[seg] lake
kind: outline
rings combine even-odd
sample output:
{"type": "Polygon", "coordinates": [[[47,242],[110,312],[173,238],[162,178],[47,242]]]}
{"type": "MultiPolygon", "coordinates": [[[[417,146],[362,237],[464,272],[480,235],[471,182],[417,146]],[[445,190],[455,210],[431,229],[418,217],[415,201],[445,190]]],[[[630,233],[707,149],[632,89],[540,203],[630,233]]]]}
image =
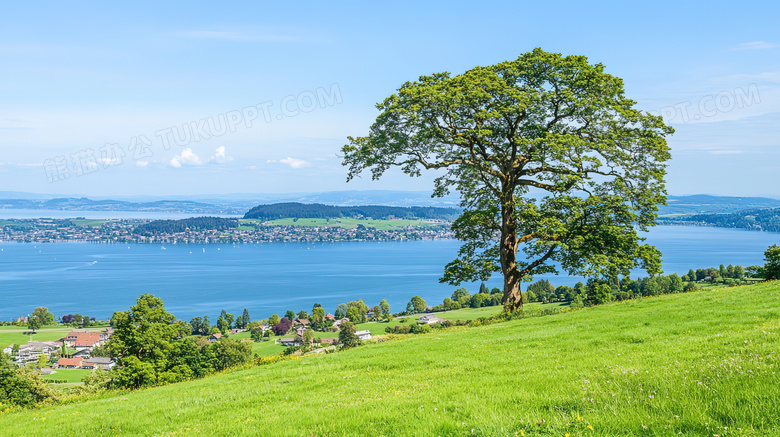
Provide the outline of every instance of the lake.
{"type": "MultiPolygon", "coordinates": [[[[128,309],[143,292],[162,297],[167,310],[183,320],[207,314],[213,323],[222,309],[238,315],[246,308],[254,319],[264,318],[273,313],[282,314],[289,309],[310,311],[315,302],[322,304],[328,312],[334,312],[337,304],[361,298],[371,307],[387,298],[393,312],[401,311],[412,296],[420,295],[431,305],[438,304],[457,287],[437,283],[444,265],[455,257],[460,242],[452,240],[389,242],[299,243],[176,245],[66,243],[0,243],[0,320],[10,320],[31,313],[36,306],[45,306],[58,317],[71,312],[106,319],[115,311],[128,309]]],[[[648,242],[663,251],[665,273],[685,273],[691,268],[717,267],[720,263],[746,266],[763,263],[763,253],[769,245],[780,243],[780,234],[704,227],[658,226],[648,236],[648,242]]],[[[542,274],[555,285],[572,285],[583,278],[542,274]]],[[[500,286],[500,279],[495,277],[487,283],[489,287],[500,286]]],[[[473,294],[479,284],[466,284],[473,294]]]]}

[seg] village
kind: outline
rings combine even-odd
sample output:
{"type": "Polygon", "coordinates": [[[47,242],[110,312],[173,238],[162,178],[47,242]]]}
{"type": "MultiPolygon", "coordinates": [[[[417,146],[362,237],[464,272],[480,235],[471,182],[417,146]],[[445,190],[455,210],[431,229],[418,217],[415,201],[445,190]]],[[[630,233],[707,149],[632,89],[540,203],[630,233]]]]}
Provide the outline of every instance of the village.
{"type": "MultiPolygon", "coordinates": [[[[69,332],[65,337],[52,341],[37,341],[31,340],[22,345],[11,344],[3,349],[3,353],[9,355],[18,366],[36,366],[42,375],[56,373],[57,369],[98,369],[109,370],[115,366],[113,358],[98,356],[92,356],[93,351],[106,343],[113,333],[113,329],[109,326],[100,331],[76,330],[69,332]]],[[[26,317],[21,317],[19,321],[26,323],[26,317]]]]}
{"type": "MultiPolygon", "coordinates": [[[[17,366],[33,368],[42,375],[53,375],[64,370],[111,370],[116,364],[115,359],[109,356],[108,350],[104,347],[115,331],[111,326],[91,329],[74,329],[61,338],[49,341],[30,340],[24,344],[9,344],[1,351],[8,355],[17,366]]],[[[263,343],[285,348],[283,352],[281,348],[275,352],[289,355],[312,355],[335,352],[339,345],[338,333],[343,324],[351,321],[346,317],[338,319],[329,313],[324,316],[327,327],[314,331],[310,320],[305,318],[293,318],[290,329],[274,339],[273,331],[279,331],[277,327],[268,323],[256,324],[251,330],[251,337],[247,337],[250,333],[250,329],[234,328],[225,333],[215,332],[200,337],[204,343],[213,343],[225,338],[232,338],[247,343],[263,343]]],[[[431,313],[419,315],[416,321],[417,325],[431,325],[447,321],[431,313]]],[[[369,328],[353,332],[360,342],[375,340],[374,336],[369,328]]],[[[29,317],[24,315],[16,320],[15,324],[27,324],[29,317]]],[[[374,318],[373,309],[368,309],[367,318],[377,320],[383,315],[374,318]]],[[[48,379],[53,382],[59,381],[56,376],[48,379]]]]}
{"type": "Polygon", "coordinates": [[[75,241],[101,243],[146,243],[169,244],[234,243],[356,241],[390,241],[449,239],[454,237],[446,224],[430,227],[405,226],[398,229],[383,230],[362,226],[352,229],[333,226],[287,226],[262,224],[255,226],[243,226],[222,230],[205,229],[201,230],[187,229],[182,232],[171,232],[154,235],[141,235],[135,232],[137,226],[151,222],[148,220],[129,220],[96,221],[81,219],[68,220],[43,218],[39,219],[17,219],[0,221],[0,242],[58,242],[75,241]]]}

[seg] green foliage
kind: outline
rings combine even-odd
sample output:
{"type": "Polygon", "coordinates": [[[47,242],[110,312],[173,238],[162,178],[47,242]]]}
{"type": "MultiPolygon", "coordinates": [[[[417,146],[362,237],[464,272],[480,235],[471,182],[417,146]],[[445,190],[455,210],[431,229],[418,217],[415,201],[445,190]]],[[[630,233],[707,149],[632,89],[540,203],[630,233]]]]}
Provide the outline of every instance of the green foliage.
{"type": "Polygon", "coordinates": [[[362,299],[357,300],[359,301],[351,301],[347,304],[346,317],[350,319],[354,323],[365,323],[367,319],[368,307],[362,299]]]}
{"type": "Polygon", "coordinates": [[[611,302],[614,298],[611,292],[611,287],[606,284],[597,284],[593,292],[588,294],[588,299],[587,303],[591,305],[598,305],[605,304],[611,302]]]}
{"type": "Polygon", "coordinates": [[[49,388],[48,384],[40,378],[38,374],[32,370],[26,367],[17,368],[14,364],[10,362],[10,358],[0,351],[0,409],[4,409],[8,406],[32,407],[46,401],[55,400],[59,397],[56,392],[49,388]]]}
{"type": "Polygon", "coordinates": [[[413,296],[410,301],[407,305],[407,314],[416,314],[425,312],[426,308],[427,308],[427,304],[424,299],[419,296],[413,296]]]}
{"type": "Polygon", "coordinates": [[[317,325],[318,326],[322,324],[325,320],[325,312],[324,308],[320,306],[321,307],[317,307],[313,308],[311,316],[311,321],[313,325],[317,325]]]}
{"type": "Polygon", "coordinates": [[[28,329],[34,332],[41,328],[41,324],[38,318],[34,317],[28,317],[28,320],[27,325],[28,329]]]}
{"type": "Polygon", "coordinates": [[[527,289],[529,302],[539,301],[545,303],[551,302],[556,299],[555,288],[548,280],[540,280],[529,285],[527,289]]]}
{"type": "Polygon", "coordinates": [[[199,217],[197,218],[190,218],[178,220],[156,220],[149,223],[137,226],[132,230],[136,234],[146,236],[152,236],[160,234],[179,233],[184,232],[188,229],[193,231],[206,230],[225,230],[238,227],[239,223],[237,219],[214,217],[199,217]]]}
{"type": "Polygon", "coordinates": [[[766,263],[763,267],[763,277],[767,280],[775,280],[780,279],[780,248],[776,245],[771,245],[764,253],[765,257],[764,259],[766,263]]]}
{"type": "Polygon", "coordinates": [[[464,281],[485,280],[499,271],[504,277],[504,304],[511,310],[523,307],[519,284],[529,275],[555,271],[555,262],[571,275],[597,276],[624,273],[639,265],[652,274],[660,272],[660,253],[644,243],[636,233],[653,225],[658,205],[665,203],[665,162],[671,158],[665,139],[674,129],[665,126],[661,117],[638,111],[624,93],[622,80],[605,73],[603,64],[590,65],[584,56],[565,56],[536,49],[513,60],[486,67],[477,67],[457,76],[441,72],[407,83],[377,106],[381,112],[366,137],[349,137],[349,143],[342,148],[343,164],[349,167],[348,181],[369,169],[376,180],[393,165],[412,176],[419,176],[423,169],[444,171],[436,180],[435,196],[445,195],[452,187],[460,191],[464,213],[451,225],[456,237],[464,241],[457,259],[446,266],[441,281],[457,285],[464,281]],[[529,197],[532,186],[541,196],[529,197]],[[518,246],[525,254],[517,258],[518,246]]]}
{"type": "Polygon", "coordinates": [[[54,315],[45,307],[36,307],[31,316],[31,318],[37,319],[39,327],[54,324],[54,315]]]}
{"type": "Polygon", "coordinates": [[[391,313],[391,308],[389,304],[386,299],[381,299],[380,304],[381,310],[383,315],[390,315],[391,313]]]}
{"type": "MultiPolygon", "coordinates": [[[[111,386],[134,389],[183,381],[196,377],[201,377],[251,360],[251,345],[224,338],[216,342],[198,346],[192,340],[183,338],[195,329],[188,324],[177,321],[173,315],[166,312],[161,299],[149,294],[144,294],[137,300],[137,304],[128,311],[115,313],[114,318],[116,324],[115,331],[107,344],[107,348],[111,355],[117,357],[117,366],[112,372],[111,386]]],[[[225,329],[228,323],[221,314],[218,320],[218,325],[225,329]]],[[[204,326],[202,321],[198,324],[200,329],[204,326]]]]}
{"type": "Polygon", "coordinates": [[[464,297],[469,298],[470,300],[470,295],[469,291],[465,288],[459,288],[454,291],[451,297],[451,300],[458,302],[464,297]]]}
{"type": "Polygon", "coordinates": [[[216,325],[221,334],[224,335],[228,333],[230,329],[230,326],[228,322],[224,319],[222,315],[221,314],[218,318],[217,323],[216,325]]]}
{"type": "Polygon", "coordinates": [[[280,318],[277,314],[273,314],[269,317],[268,322],[270,327],[271,326],[275,325],[280,322],[280,318]]]}
{"type": "Polygon", "coordinates": [[[211,326],[207,315],[202,318],[198,317],[191,319],[190,324],[192,331],[191,330],[192,335],[203,335],[201,336],[209,335],[211,330],[211,326]]]}
{"type": "Polygon", "coordinates": [[[358,346],[360,345],[360,341],[357,335],[355,334],[356,330],[355,326],[350,322],[342,322],[340,326],[339,337],[339,344],[342,349],[347,349],[358,346]]]}
{"type": "Polygon", "coordinates": [[[251,320],[248,310],[248,309],[245,308],[241,316],[236,322],[236,327],[242,329],[246,329],[251,320]]]}
{"type": "Polygon", "coordinates": [[[335,311],[334,316],[336,319],[341,319],[345,317],[346,317],[347,311],[347,305],[342,303],[338,305],[335,311]]]}

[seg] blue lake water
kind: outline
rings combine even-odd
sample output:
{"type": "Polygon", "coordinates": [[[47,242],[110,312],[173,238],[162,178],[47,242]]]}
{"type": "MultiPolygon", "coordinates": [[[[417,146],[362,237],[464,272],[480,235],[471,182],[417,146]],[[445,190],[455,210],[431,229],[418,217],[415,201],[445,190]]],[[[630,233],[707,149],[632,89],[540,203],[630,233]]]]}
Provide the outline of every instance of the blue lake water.
{"type": "MultiPolygon", "coordinates": [[[[412,296],[420,295],[433,306],[452,294],[455,287],[437,283],[444,265],[455,257],[460,242],[452,240],[401,242],[354,242],[311,244],[301,243],[178,245],[122,244],[63,243],[0,243],[0,320],[7,320],[31,313],[36,306],[47,306],[57,317],[72,312],[106,319],[116,310],[126,310],[140,294],[149,292],[163,298],[167,310],[183,320],[207,314],[213,322],[222,309],[239,314],[246,308],[254,319],[264,318],[273,313],[282,314],[289,309],[310,311],[315,302],[322,304],[328,312],[334,312],[337,304],[361,298],[372,307],[385,297],[395,312],[401,311],[412,296]]],[[[691,268],[716,267],[720,264],[748,265],[763,264],[763,252],[769,245],[780,243],[780,234],[714,228],[662,226],[651,230],[647,240],[663,252],[665,273],[685,273],[691,268]]],[[[542,275],[556,285],[572,285],[582,278],[542,275]]],[[[500,287],[500,278],[494,277],[487,285],[500,287]]],[[[473,293],[479,286],[466,284],[473,293]]]]}

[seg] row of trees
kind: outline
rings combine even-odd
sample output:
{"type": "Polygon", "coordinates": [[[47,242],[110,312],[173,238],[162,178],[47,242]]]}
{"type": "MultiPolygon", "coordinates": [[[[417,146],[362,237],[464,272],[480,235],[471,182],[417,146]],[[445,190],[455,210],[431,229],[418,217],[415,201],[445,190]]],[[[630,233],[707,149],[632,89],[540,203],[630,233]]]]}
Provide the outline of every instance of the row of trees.
{"type": "Polygon", "coordinates": [[[728,279],[743,280],[746,276],[746,270],[741,266],[734,266],[730,264],[726,267],[722,264],[717,268],[698,269],[695,271],[691,268],[688,273],[682,276],[682,281],[693,282],[699,282],[706,281],[714,283],[728,279]]]}
{"type": "Polygon", "coordinates": [[[192,231],[213,230],[221,231],[238,227],[239,223],[237,219],[214,217],[198,217],[176,220],[157,220],[135,227],[133,232],[139,235],[150,236],[159,234],[178,233],[184,232],[188,229],[192,231]]]}
{"type": "Polygon", "coordinates": [[[234,314],[228,313],[223,309],[220,314],[215,325],[212,325],[207,315],[203,317],[195,317],[191,319],[189,323],[192,335],[208,335],[216,333],[226,334],[233,329],[249,329],[251,320],[248,310],[245,308],[240,316],[236,317],[234,314]]]}
{"type": "Polygon", "coordinates": [[[466,288],[462,288],[456,289],[450,297],[444,299],[442,303],[431,308],[423,308],[425,301],[420,302],[420,296],[415,296],[407,307],[407,314],[419,313],[429,309],[434,312],[438,312],[454,310],[465,308],[476,308],[501,305],[503,295],[501,290],[496,287],[491,290],[483,283],[480,286],[479,292],[472,295],[466,288]],[[419,298],[416,302],[415,298],[419,298]]]}

